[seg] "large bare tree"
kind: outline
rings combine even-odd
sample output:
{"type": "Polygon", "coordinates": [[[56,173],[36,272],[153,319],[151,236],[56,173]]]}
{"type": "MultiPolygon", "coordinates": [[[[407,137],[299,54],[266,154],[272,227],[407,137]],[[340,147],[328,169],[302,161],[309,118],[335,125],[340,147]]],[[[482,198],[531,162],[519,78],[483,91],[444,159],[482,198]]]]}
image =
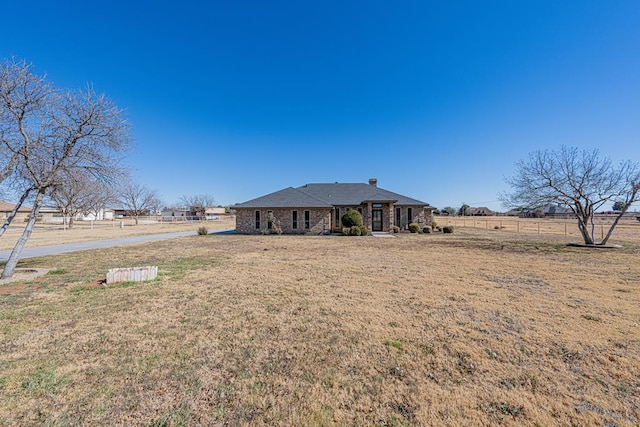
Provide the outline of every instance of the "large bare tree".
{"type": "Polygon", "coordinates": [[[501,199],[507,207],[535,209],[551,204],[567,207],[575,214],[585,245],[605,245],[612,234],[619,221],[633,203],[640,199],[640,166],[636,163],[628,160],[616,165],[608,158],[600,156],[597,149],[589,150],[563,146],[556,150],[542,150],[531,153],[528,158],[517,162],[515,175],[507,179],[513,190],[511,193],[502,194],[501,199]],[[619,202],[620,210],[602,241],[597,243],[594,236],[595,232],[594,214],[601,206],[614,201],[619,202]]]}
{"type": "Polygon", "coordinates": [[[0,64],[0,185],[5,184],[10,178],[12,186],[17,189],[20,199],[0,228],[0,236],[2,236],[15,217],[18,211],[34,189],[32,183],[20,178],[17,173],[22,153],[28,153],[30,138],[27,128],[32,116],[37,120],[44,118],[45,105],[52,91],[52,87],[46,80],[45,76],[36,75],[32,71],[32,66],[24,61],[13,60],[3,60],[0,64]]]}
{"type": "Polygon", "coordinates": [[[118,201],[127,214],[134,217],[136,226],[138,225],[140,216],[146,216],[160,208],[163,203],[157,191],[140,184],[135,183],[127,180],[120,188],[118,192],[119,194],[118,201]]]}
{"type": "Polygon", "coordinates": [[[16,157],[14,163],[6,162],[12,169],[9,175],[22,184],[23,191],[18,206],[29,196],[33,196],[33,206],[23,233],[16,243],[2,274],[2,278],[11,277],[25,245],[31,234],[44,199],[67,177],[79,173],[87,173],[100,180],[109,181],[114,171],[120,171],[119,163],[122,154],[128,147],[129,138],[128,125],[119,109],[103,95],[96,93],[92,86],[76,91],[58,89],[48,83],[44,77],[35,75],[31,66],[23,61],[7,60],[1,64],[0,102],[1,136],[0,144],[5,151],[16,157]]]}
{"type": "Polygon", "coordinates": [[[187,209],[194,211],[199,216],[200,220],[204,220],[206,216],[206,210],[215,206],[215,200],[213,196],[206,194],[198,194],[200,195],[182,196],[180,199],[187,209]]]}
{"type": "Polygon", "coordinates": [[[0,185],[16,172],[21,150],[25,148],[28,130],[26,124],[33,117],[43,118],[44,108],[52,91],[52,86],[46,81],[46,77],[37,75],[32,72],[32,66],[24,61],[13,60],[3,60],[0,64],[0,185]]]}

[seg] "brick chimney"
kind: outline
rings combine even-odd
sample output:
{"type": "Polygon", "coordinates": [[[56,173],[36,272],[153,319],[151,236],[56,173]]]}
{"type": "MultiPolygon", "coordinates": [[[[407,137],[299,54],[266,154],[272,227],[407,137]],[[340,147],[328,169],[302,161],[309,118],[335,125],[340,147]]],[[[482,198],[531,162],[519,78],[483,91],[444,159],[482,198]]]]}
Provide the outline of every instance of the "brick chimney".
{"type": "Polygon", "coordinates": [[[377,187],[377,178],[370,178],[369,181],[369,185],[371,185],[377,187]]]}

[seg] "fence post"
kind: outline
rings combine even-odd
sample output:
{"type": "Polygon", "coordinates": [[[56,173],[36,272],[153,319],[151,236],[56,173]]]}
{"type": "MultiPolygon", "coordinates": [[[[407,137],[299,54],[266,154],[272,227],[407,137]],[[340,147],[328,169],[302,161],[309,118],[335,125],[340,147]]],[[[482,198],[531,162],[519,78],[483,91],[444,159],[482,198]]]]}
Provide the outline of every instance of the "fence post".
{"type": "Polygon", "coordinates": [[[519,234],[519,220],[516,220],[517,227],[517,231],[519,234]]]}
{"type": "Polygon", "coordinates": [[[537,222],[537,226],[538,234],[540,234],[540,222],[537,222]]]}
{"type": "Polygon", "coordinates": [[[485,229],[488,230],[488,220],[485,220],[485,229]]]}
{"type": "Polygon", "coordinates": [[[603,224],[601,224],[601,240],[605,239],[604,238],[604,231],[603,224]]]}
{"type": "Polygon", "coordinates": [[[567,224],[568,223],[564,222],[564,234],[566,238],[567,235],[567,224]]]}

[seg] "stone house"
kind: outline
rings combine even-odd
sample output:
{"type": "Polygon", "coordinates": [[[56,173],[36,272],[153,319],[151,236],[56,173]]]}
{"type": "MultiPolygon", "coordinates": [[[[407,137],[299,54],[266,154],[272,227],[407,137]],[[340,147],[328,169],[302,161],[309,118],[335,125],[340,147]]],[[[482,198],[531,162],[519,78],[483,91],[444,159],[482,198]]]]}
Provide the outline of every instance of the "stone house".
{"type": "Polygon", "coordinates": [[[338,232],[342,230],[341,217],[350,209],[356,209],[362,214],[365,227],[374,232],[389,232],[394,225],[406,230],[411,222],[422,225],[431,225],[432,207],[427,203],[377,187],[377,179],[369,179],[369,184],[359,183],[327,183],[307,184],[297,188],[290,187],[235,205],[231,208],[236,211],[236,232],[243,234],[258,234],[272,232],[279,230],[286,234],[319,234],[331,232],[338,232]]]}
{"type": "Polygon", "coordinates": [[[491,216],[495,215],[495,212],[486,207],[468,207],[466,211],[465,215],[470,216],[491,216]]]}
{"type": "Polygon", "coordinates": [[[520,211],[519,217],[524,218],[571,218],[576,216],[569,207],[563,207],[556,205],[551,204],[533,209],[528,209],[520,211]]]}

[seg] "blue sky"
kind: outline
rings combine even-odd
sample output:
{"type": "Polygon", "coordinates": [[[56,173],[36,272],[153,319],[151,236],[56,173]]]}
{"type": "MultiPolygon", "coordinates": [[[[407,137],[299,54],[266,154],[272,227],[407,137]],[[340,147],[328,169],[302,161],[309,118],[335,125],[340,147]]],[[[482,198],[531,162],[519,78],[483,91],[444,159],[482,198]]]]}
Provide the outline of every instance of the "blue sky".
{"type": "Polygon", "coordinates": [[[16,56],[28,60],[58,86],[77,88],[91,82],[124,109],[133,126],[135,148],[127,160],[137,181],[157,190],[169,204],[184,194],[211,193],[221,205],[241,202],[289,186],[315,182],[366,182],[376,176],[380,186],[440,206],[468,204],[500,209],[497,194],[508,189],[503,179],[513,173],[514,163],[533,150],[567,145],[598,149],[615,160],[640,160],[640,1],[405,1],[311,2],[289,1],[21,1],[2,1],[3,24],[0,28],[0,57],[16,56]]]}

